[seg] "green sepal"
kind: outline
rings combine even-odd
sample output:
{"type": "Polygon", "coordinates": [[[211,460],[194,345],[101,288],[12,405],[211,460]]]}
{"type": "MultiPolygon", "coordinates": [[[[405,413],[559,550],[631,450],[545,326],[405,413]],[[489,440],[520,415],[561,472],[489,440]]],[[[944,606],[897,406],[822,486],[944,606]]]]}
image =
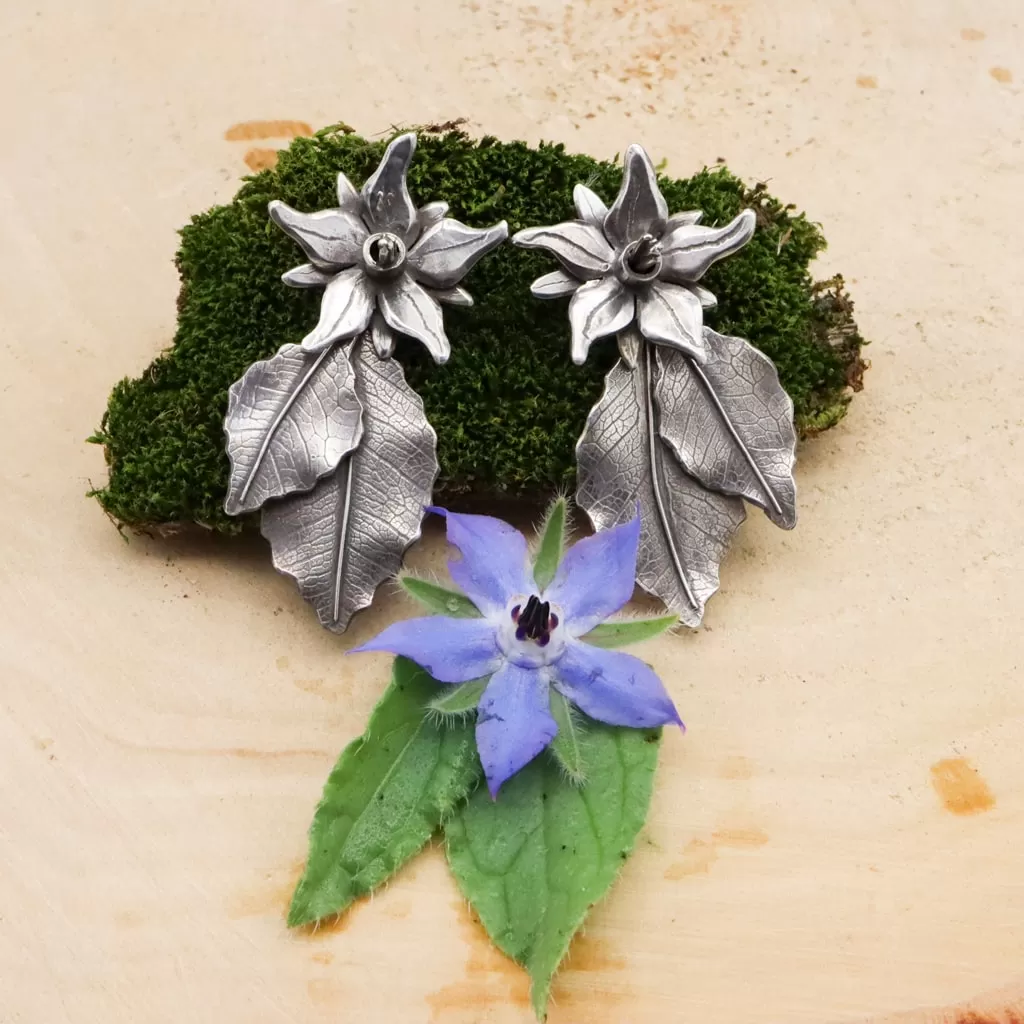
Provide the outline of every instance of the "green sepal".
{"type": "Polygon", "coordinates": [[[533,1007],[539,1019],[545,1019],[551,979],[591,907],[607,893],[633,845],[647,815],[661,730],[630,730],[594,723],[579,737],[587,785],[578,788],[567,781],[554,757],[538,757],[504,785],[495,801],[481,786],[444,826],[448,859],[461,891],[473,907],[495,944],[527,969],[531,977],[533,1007]]]}
{"type": "Polygon", "coordinates": [[[436,614],[459,618],[481,617],[481,613],[474,603],[463,593],[409,574],[401,574],[398,579],[399,584],[407,594],[436,614]]]}
{"type": "Polygon", "coordinates": [[[566,698],[553,687],[550,691],[550,702],[551,712],[558,727],[558,732],[548,748],[569,781],[576,785],[581,785],[585,779],[581,738],[583,727],[566,698]]]}
{"type": "Polygon", "coordinates": [[[676,614],[652,618],[610,621],[601,624],[579,638],[585,643],[604,648],[615,648],[640,642],[657,636],[678,625],[679,620],[676,614]]]}
{"type": "Polygon", "coordinates": [[[309,832],[309,850],[305,871],[295,891],[288,914],[288,926],[302,926],[343,912],[354,900],[379,886],[426,843],[432,834],[477,785],[481,774],[472,727],[459,719],[440,721],[426,707],[441,685],[411,661],[396,658],[389,687],[372,712],[364,735],[347,746],[328,778],[309,832]]]}
{"type": "Polygon", "coordinates": [[[489,679],[488,677],[456,685],[440,684],[443,688],[441,693],[434,697],[428,704],[429,710],[441,716],[464,716],[475,711],[489,679]]]}
{"type": "Polygon", "coordinates": [[[563,555],[565,542],[568,511],[568,503],[564,496],[559,496],[550,506],[541,525],[540,535],[533,566],[534,580],[541,593],[548,587],[554,578],[563,555]]]}

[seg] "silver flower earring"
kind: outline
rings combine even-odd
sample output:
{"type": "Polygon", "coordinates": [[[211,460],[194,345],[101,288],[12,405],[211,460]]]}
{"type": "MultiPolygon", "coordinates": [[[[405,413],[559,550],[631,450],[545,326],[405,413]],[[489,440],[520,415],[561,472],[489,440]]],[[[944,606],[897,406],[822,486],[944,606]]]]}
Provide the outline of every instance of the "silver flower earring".
{"type": "Polygon", "coordinates": [[[458,285],[474,264],[508,237],[505,221],[481,231],[447,217],[448,204],[434,201],[417,210],[407,189],[406,173],[417,144],[412,132],[393,140],[376,170],[358,193],[343,174],[337,175],[338,208],[303,214],[276,200],[269,205],[270,218],[302,248],[310,262],[285,273],[283,282],[296,288],[324,287],[319,322],[299,345],[286,344],[272,358],[254,363],[230,389],[225,431],[231,471],[225,510],[235,516],[262,508],[261,530],[270,542],[275,566],[295,579],[303,596],[315,606],[321,624],[341,633],[354,613],[370,603],[377,586],[398,571],[404,551],[417,538],[438,470],[435,433],[425,417],[421,399],[407,384],[400,364],[393,358],[396,333],[422,341],[437,363],[445,363],[450,352],[440,303],[470,305],[473,299],[458,285]]]}
{"type": "Polygon", "coordinates": [[[743,339],[720,335],[703,324],[703,309],[716,305],[715,296],[698,282],[713,263],[743,247],[753,235],[756,215],[748,209],[722,228],[700,226],[700,210],[669,215],[651,161],[642,147],[632,144],[625,155],[623,185],[611,209],[584,184],[575,186],[576,221],[518,231],[512,242],[523,247],[547,249],[564,267],[534,281],[531,292],[540,299],[569,296],[572,359],[582,365],[594,340],[616,333],[621,358],[607,375],[605,393],[592,410],[577,446],[578,504],[585,509],[597,531],[631,520],[639,503],[642,526],[636,581],[691,625],[699,625],[707,599],[718,589],[720,561],[745,514],[742,498],[763,508],[775,524],[788,529],[796,525],[793,406],[771,361],[743,339]]]}

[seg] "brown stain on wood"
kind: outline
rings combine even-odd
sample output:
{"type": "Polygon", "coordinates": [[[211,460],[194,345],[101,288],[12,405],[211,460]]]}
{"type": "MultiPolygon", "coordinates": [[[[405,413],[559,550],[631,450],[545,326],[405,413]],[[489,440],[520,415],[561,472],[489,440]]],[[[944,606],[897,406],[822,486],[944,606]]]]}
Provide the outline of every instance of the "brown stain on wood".
{"type": "Polygon", "coordinates": [[[964,758],[953,758],[937,761],[930,769],[932,785],[942,802],[945,809],[956,815],[970,815],[987,811],[995,805],[995,799],[988,785],[975,768],[964,758]]]}
{"type": "Polygon", "coordinates": [[[226,912],[229,919],[234,920],[271,915],[284,919],[296,886],[303,873],[305,865],[303,861],[298,861],[287,868],[267,876],[262,884],[235,892],[227,901],[226,912]]]}
{"type": "Polygon", "coordinates": [[[334,958],[333,953],[327,950],[323,950],[321,951],[317,951],[312,954],[311,959],[314,962],[323,965],[328,965],[332,963],[334,958]]]}
{"type": "Polygon", "coordinates": [[[753,777],[753,764],[749,758],[739,755],[724,758],[720,767],[720,777],[731,780],[747,780],[753,777]]]}
{"type": "Polygon", "coordinates": [[[626,969],[626,961],[624,957],[614,952],[610,943],[600,938],[580,931],[573,939],[563,965],[566,972],[589,972],[626,969]]]}
{"type": "MultiPolygon", "coordinates": [[[[567,62],[584,73],[611,77],[623,83],[635,84],[659,97],[667,85],[691,70],[696,53],[727,56],[730,49],[738,43],[743,35],[745,2],[703,3],[698,13],[689,8],[682,12],[676,0],[589,0],[584,4],[565,3],[560,25],[541,17],[537,6],[526,7],[520,15],[520,26],[528,55],[556,87],[564,78],[563,67],[567,62]],[[615,45],[609,44],[609,25],[614,26],[615,45]]],[[[620,102],[620,97],[607,95],[608,102],[620,102]]]]}
{"type": "Polygon", "coordinates": [[[986,39],[986,32],[974,28],[966,27],[960,30],[960,36],[963,41],[980,41],[986,39]]]}
{"type": "Polygon", "coordinates": [[[996,81],[1002,84],[1010,84],[1013,80],[1013,75],[1009,69],[997,66],[990,68],[989,75],[996,81]]]}
{"type": "Polygon", "coordinates": [[[332,1006],[336,1008],[345,1004],[346,999],[350,994],[342,980],[336,977],[321,977],[310,979],[307,983],[307,992],[311,1003],[317,1006],[332,1006]]]}
{"type": "Polygon", "coordinates": [[[481,1014],[499,1003],[526,1009],[530,1007],[530,990],[528,974],[522,968],[495,947],[479,920],[468,904],[460,900],[452,903],[457,912],[458,929],[469,948],[464,979],[444,985],[426,996],[426,1003],[431,1012],[430,1024],[441,1024],[462,1018],[467,1011],[481,1014]]]}
{"type": "Polygon", "coordinates": [[[769,838],[766,832],[759,828],[750,827],[746,828],[730,828],[718,830],[712,833],[712,839],[717,845],[735,848],[755,848],[767,844],[769,838]]]}
{"type": "Polygon", "coordinates": [[[387,916],[393,919],[404,919],[410,915],[412,908],[412,902],[407,896],[395,899],[389,899],[384,902],[383,912],[387,916]]]}
{"type": "Polygon", "coordinates": [[[351,683],[340,681],[329,683],[319,677],[310,679],[296,679],[293,684],[299,689],[329,702],[336,702],[351,695],[351,683]]]}
{"type": "Polygon", "coordinates": [[[253,120],[234,124],[225,131],[224,138],[228,141],[251,141],[271,139],[290,139],[300,136],[309,137],[314,134],[311,126],[307,122],[296,120],[253,120]]]}
{"type": "Polygon", "coordinates": [[[713,844],[701,839],[692,839],[683,850],[683,859],[669,866],[664,873],[664,879],[673,881],[682,879],[690,875],[707,873],[712,865],[718,858],[717,850],[713,844]]]}
{"type": "Polygon", "coordinates": [[[340,913],[323,919],[315,923],[296,929],[298,933],[310,940],[323,940],[347,930],[359,916],[359,911],[371,902],[370,896],[365,895],[358,898],[340,913]]]}
{"type": "Polygon", "coordinates": [[[958,1014],[955,1020],[955,1024],[1024,1024],[1024,1020],[1011,1009],[1005,1012],[1000,1012],[998,1016],[987,1013],[983,1014],[971,1011],[966,1013],[958,1014]]]}
{"type": "Polygon", "coordinates": [[[877,78],[872,75],[859,75],[856,79],[856,83],[858,87],[868,89],[875,89],[878,85],[877,78]]]}
{"type": "Polygon", "coordinates": [[[609,1012],[625,1003],[635,1001],[635,992],[619,978],[608,977],[609,972],[621,972],[627,969],[626,959],[615,952],[610,942],[580,931],[574,938],[561,968],[554,977],[550,997],[551,1014],[548,1019],[554,1024],[558,1021],[574,1022],[585,1020],[590,1024],[606,1021],[618,1024],[623,1018],[619,1012],[609,1012]],[[574,1011],[567,1017],[561,1016],[563,1011],[574,1011]]]}
{"type": "Polygon", "coordinates": [[[706,874],[718,859],[720,848],[741,849],[756,849],[768,843],[769,837],[763,829],[753,827],[722,828],[713,832],[709,840],[697,838],[690,840],[683,851],[681,860],[670,865],[665,871],[663,876],[666,880],[675,881],[697,874],[706,874]]]}
{"type": "Polygon", "coordinates": [[[251,170],[258,172],[267,169],[273,169],[277,164],[279,155],[277,150],[269,148],[264,148],[256,147],[247,151],[244,157],[244,161],[251,170]]]}
{"type": "Polygon", "coordinates": [[[277,668],[282,671],[287,670],[289,666],[289,658],[284,655],[277,657],[275,664],[277,668]]]}

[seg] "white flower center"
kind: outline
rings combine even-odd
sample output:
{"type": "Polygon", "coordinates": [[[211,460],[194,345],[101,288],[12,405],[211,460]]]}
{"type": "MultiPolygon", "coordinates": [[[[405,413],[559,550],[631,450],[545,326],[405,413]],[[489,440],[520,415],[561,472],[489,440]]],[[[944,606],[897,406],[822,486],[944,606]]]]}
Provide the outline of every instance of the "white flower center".
{"type": "Polygon", "coordinates": [[[564,652],[567,634],[558,611],[552,611],[548,602],[543,602],[534,594],[527,599],[515,598],[507,607],[497,632],[498,645],[507,659],[518,666],[526,668],[539,668],[553,663],[559,659],[564,652]]]}

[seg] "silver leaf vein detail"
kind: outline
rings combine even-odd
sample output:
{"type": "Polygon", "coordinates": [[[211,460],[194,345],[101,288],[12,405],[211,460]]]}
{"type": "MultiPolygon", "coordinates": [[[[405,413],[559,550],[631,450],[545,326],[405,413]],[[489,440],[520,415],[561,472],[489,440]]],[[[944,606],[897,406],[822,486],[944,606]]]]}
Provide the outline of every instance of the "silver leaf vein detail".
{"type": "Polygon", "coordinates": [[[651,345],[637,337],[625,340],[623,347],[637,358],[633,370],[621,358],[607,375],[605,393],[592,410],[577,448],[578,482],[577,501],[588,514],[596,531],[630,520],[640,507],[641,537],[636,580],[646,590],[663,600],[688,626],[700,623],[705,604],[719,586],[719,564],[746,514],[739,498],[711,492],[683,470],[658,431],[657,410],[651,403],[651,394],[656,385],[657,371],[651,345]]]}
{"type": "Polygon", "coordinates": [[[321,480],[312,491],[269,503],[264,509],[261,530],[270,543],[276,569],[295,578],[302,596],[315,606],[320,622],[332,631],[343,632],[355,612],[370,605],[377,586],[399,570],[405,550],[420,536],[421,522],[437,474],[436,435],[424,415],[422,401],[406,382],[401,365],[394,359],[380,359],[367,334],[355,342],[351,356],[356,376],[356,392],[363,406],[363,438],[361,446],[344,459],[335,472],[321,480]]]}
{"type": "Polygon", "coordinates": [[[655,402],[659,410],[659,432],[684,468],[708,488],[741,497],[763,508],[771,520],[786,530],[796,526],[796,489],[793,474],[796,441],[792,401],[781,386],[776,369],[770,359],[741,338],[720,335],[705,326],[703,336],[706,357],[702,365],[680,351],[658,346],[655,402]]]}
{"type": "Polygon", "coordinates": [[[358,445],[362,436],[362,409],[355,390],[353,370],[341,346],[312,356],[296,345],[286,345],[272,358],[254,363],[229,390],[228,410],[225,420],[226,449],[232,466],[224,509],[232,516],[254,510],[268,500],[293,491],[308,491],[321,477],[333,471],[344,456],[358,445]]]}

